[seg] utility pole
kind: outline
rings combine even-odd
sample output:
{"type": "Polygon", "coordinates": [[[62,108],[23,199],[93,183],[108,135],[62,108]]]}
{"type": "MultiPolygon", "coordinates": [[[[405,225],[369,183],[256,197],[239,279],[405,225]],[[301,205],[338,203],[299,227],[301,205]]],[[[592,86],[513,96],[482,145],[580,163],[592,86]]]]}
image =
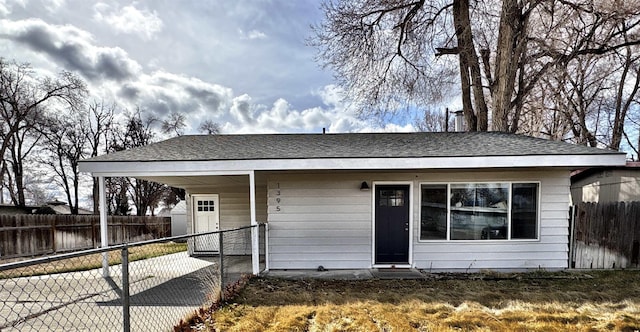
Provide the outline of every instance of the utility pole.
{"type": "Polygon", "coordinates": [[[445,130],[443,131],[448,132],[449,130],[449,121],[448,123],[449,116],[449,112],[448,108],[445,108],[445,122],[444,126],[445,130]]]}

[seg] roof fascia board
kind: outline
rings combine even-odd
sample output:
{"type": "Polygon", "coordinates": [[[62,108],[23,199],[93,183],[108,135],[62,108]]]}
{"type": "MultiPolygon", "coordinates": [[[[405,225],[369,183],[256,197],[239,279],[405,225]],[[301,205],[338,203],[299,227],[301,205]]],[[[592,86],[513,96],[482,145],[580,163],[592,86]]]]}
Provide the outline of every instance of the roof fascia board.
{"type": "Polygon", "coordinates": [[[288,159],[242,160],[190,161],[176,161],[124,162],[120,161],[84,162],[80,164],[80,171],[92,173],[96,176],[143,176],[147,175],[160,176],[166,175],[175,176],[220,175],[245,175],[253,171],[282,170],[325,170],[338,169],[359,170],[384,169],[392,170],[397,169],[452,169],[475,168],[546,167],[577,167],[616,166],[625,165],[626,155],[620,154],[582,155],[544,155],[508,156],[443,157],[407,158],[346,158],[324,159],[288,159]]]}

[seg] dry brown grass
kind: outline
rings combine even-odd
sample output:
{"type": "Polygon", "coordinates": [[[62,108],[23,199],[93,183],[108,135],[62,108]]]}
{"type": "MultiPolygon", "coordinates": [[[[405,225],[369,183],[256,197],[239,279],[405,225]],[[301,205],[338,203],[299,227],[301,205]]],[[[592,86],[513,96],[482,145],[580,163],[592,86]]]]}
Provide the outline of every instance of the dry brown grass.
{"type": "Polygon", "coordinates": [[[640,331],[640,271],[599,271],[586,273],[544,273],[499,275],[449,276],[419,280],[368,280],[350,281],[328,280],[285,280],[269,278],[255,278],[228,304],[202,318],[212,331],[594,331],[640,331]]]}
{"type": "MultiPolygon", "coordinates": [[[[50,262],[36,265],[8,270],[0,272],[0,279],[9,278],[51,274],[69,272],[89,270],[102,267],[102,254],[99,253],[50,262]]],[[[187,243],[178,243],[170,242],[168,243],[157,243],[134,247],[129,248],[129,261],[132,262],[138,260],[161,256],[181,252],[187,250],[187,243]]],[[[116,265],[121,263],[121,250],[108,251],[109,265],[116,265]]]]}

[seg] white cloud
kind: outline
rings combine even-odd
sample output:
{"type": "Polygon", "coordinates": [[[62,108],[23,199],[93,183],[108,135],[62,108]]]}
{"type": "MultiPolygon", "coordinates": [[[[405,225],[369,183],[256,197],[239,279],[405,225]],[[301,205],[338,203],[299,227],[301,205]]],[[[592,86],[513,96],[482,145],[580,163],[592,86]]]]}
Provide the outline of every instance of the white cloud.
{"type": "Polygon", "coordinates": [[[131,108],[138,106],[158,118],[162,119],[172,112],[179,112],[185,114],[192,123],[189,128],[197,128],[199,118],[213,118],[221,116],[230,106],[234,94],[231,89],[195,78],[161,71],[157,71],[150,74],[142,74],[136,79],[116,87],[118,96],[122,103],[131,108]]]}
{"type": "MultiPolygon", "coordinates": [[[[24,61],[31,61],[38,56],[53,74],[61,68],[75,72],[86,79],[93,94],[102,99],[116,102],[120,109],[134,110],[138,106],[149,115],[162,119],[172,112],[180,112],[186,115],[188,123],[187,133],[197,133],[196,129],[205,119],[220,123],[223,133],[322,132],[322,128],[327,128],[329,132],[412,131],[412,125],[378,125],[359,118],[355,109],[343,101],[343,91],[335,85],[317,86],[322,84],[291,59],[265,62],[256,67],[252,65],[267,58],[256,45],[265,43],[239,43],[251,45],[252,53],[243,48],[226,57],[202,59],[202,54],[216,54],[199,49],[199,58],[188,52],[166,56],[169,52],[155,50],[135,53],[140,43],[136,36],[115,36],[111,24],[116,24],[119,32],[136,33],[148,38],[164,34],[154,45],[175,45],[174,36],[168,36],[175,20],[167,20],[167,29],[163,29],[160,20],[156,28],[140,27],[127,27],[119,20],[129,16],[132,25],[146,15],[158,16],[155,12],[133,8],[139,6],[118,7],[109,2],[86,6],[87,21],[72,21],[66,25],[56,25],[40,19],[14,20],[0,20],[0,47],[25,50],[15,58],[22,59],[21,54],[28,54],[24,61]],[[279,84],[278,79],[301,76],[295,83],[279,84]],[[263,81],[266,89],[256,91],[252,84],[263,81]],[[197,70],[182,71],[186,62],[197,70]],[[237,66],[252,69],[246,72],[238,71],[237,66]],[[241,91],[237,96],[229,85],[241,91]],[[109,24],[96,25],[95,20],[109,24]],[[115,44],[123,47],[107,47],[115,44]],[[287,68],[296,68],[289,72],[287,68]]],[[[269,38],[274,45],[281,45],[280,35],[267,36],[264,31],[274,31],[267,25],[251,25],[259,28],[246,32],[230,25],[224,36],[237,42],[236,30],[245,40],[269,38]]],[[[206,25],[189,22],[191,31],[202,31],[206,25]]],[[[159,10],[163,17],[172,17],[168,12],[159,10]]],[[[293,50],[293,44],[286,44],[285,50],[293,50]]]]}
{"type": "Polygon", "coordinates": [[[0,38],[12,40],[13,42],[25,45],[36,52],[46,54],[61,64],[68,70],[76,71],[85,78],[93,81],[105,79],[121,81],[137,75],[141,68],[139,64],[130,58],[126,51],[118,47],[100,47],[94,45],[93,36],[88,32],[70,25],[55,25],[49,24],[39,19],[29,19],[20,21],[0,20],[0,38]]]}
{"type": "Polygon", "coordinates": [[[336,85],[331,84],[325,86],[318,91],[314,92],[314,96],[315,95],[319,96],[324,104],[334,107],[337,107],[341,105],[344,97],[344,93],[342,89],[336,85]]]}
{"type": "Polygon", "coordinates": [[[212,120],[221,124],[223,133],[321,132],[323,127],[334,133],[345,132],[396,131],[414,131],[413,126],[388,124],[382,127],[360,119],[353,108],[343,103],[341,89],[334,85],[327,85],[314,93],[321,101],[321,105],[299,110],[282,97],[277,97],[271,106],[256,103],[249,94],[234,96],[233,89],[190,76],[172,73],[162,69],[148,73],[121,48],[97,46],[93,36],[86,31],[70,25],[52,25],[38,19],[17,21],[0,20],[0,37],[24,44],[30,48],[49,57],[69,70],[73,70],[87,78],[101,97],[114,99],[122,107],[132,109],[139,107],[149,114],[161,119],[174,112],[180,112],[186,115],[189,122],[187,132],[194,132],[203,120],[212,120]]]}
{"type": "Polygon", "coordinates": [[[43,1],[43,2],[45,9],[52,13],[54,13],[55,12],[66,4],[66,0],[45,0],[47,1],[43,1]]]}
{"type": "Polygon", "coordinates": [[[24,9],[31,3],[31,5],[36,6],[41,10],[43,8],[49,13],[55,13],[66,4],[66,0],[42,0],[38,1],[22,0],[0,0],[0,16],[6,16],[11,14],[14,6],[18,6],[24,9]]]}
{"type": "Polygon", "coordinates": [[[322,128],[326,128],[331,133],[358,132],[377,132],[381,131],[392,132],[411,132],[416,130],[411,124],[400,125],[394,124],[387,124],[381,127],[359,119],[353,111],[349,111],[335,96],[338,89],[334,85],[328,85],[319,92],[319,96],[324,96],[324,105],[329,108],[317,107],[310,108],[300,111],[295,109],[285,100],[281,98],[277,99],[270,108],[253,104],[251,99],[247,94],[234,98],[229,113],[230,117],[223,118],[222,133],[271,133],[294,132],[321,132],[322,128]]]}
{"type": "Polygon", "coordinates": [[[103,3],[94,4],[94,18],[99,22],[104,22],[112,26],[118,32],[129,34],[136,34],[147,40],[153,39],[163,28],[163,23],[155,11],[152,12],[146,9],[140,10],[131,5],[123,7],[118,11],[113,11],[109,12],[112,8],[107,4],[103,3]]]}
{"type": "Polygon", "coordinates": [[[248,32],[245,33],[242,29],[239,29],[239,32],[241,39],[255,40],[258,39],[266,39],[267,35],[263,32],[258,30],[252,30],[248,32]]]}
{"type": "Polygon", "coordinates": [[[234,117],[238,121],[242,124],[246,125],[255,123],[254,117],[254,109],[251,103],[251,97],[246,94],[242,95],[234,98],[230,110],[230,115],[234,117]]]}
{"type": "Polygon", "coordinates": [[[11,12],[6,2],[6,0],[0,0],[0,16],[5,16],[10,14],[11,12]]]}

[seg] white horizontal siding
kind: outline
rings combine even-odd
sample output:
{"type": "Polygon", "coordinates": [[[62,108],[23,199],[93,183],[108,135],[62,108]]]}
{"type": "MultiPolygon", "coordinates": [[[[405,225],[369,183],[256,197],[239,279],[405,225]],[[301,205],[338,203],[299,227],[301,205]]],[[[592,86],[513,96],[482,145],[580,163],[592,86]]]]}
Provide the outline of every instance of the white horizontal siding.
{"type": "Polygon", "coordinates": [[[269,260],[270,269],[307,268],[316,268],[320,266],[333,269],[340,268],[368,268],[371,264],[371,222],[370,193],[359,191],[361,180],[343,176],[337,178],[332,174],[307,176],[303,175],[283,175],[271,176],[268,183],[269,260]]]}
{"type": "MultiPolygon", "coordinates": [[[[250,207],[249,184],[248,177],[246,183],[238,183],[238,185],[209,186],[200,188],[195,192],[189,194],[218,194],[219,200],[219,207],[220,229],[222,230],[238,228],[250,225],[250,207]]],[[[246,255],[251,254],[251,241],[249,229],[236,232],[229,232],[224,235],[225,254],[234,255],[246,255]]],[[[266,194],[262,194],[263,202],[266,201],[266,194]]],[[[190,202],[190,199],[186,201],[190,202]]]]}
{"type": "Polygon", "coordinates": [[[473,272],[484,270],[511,271],[520,270],[543,269],[554,270],[563,269],[563,264],[566,265],[566,261],[561,259],[557,260],[533,260],[520,258],[516,260],[498,260],[494,259],[478,260],[471,260],[467,259],[458,261],[453,260],[441,261],[434,261],[428,262],[429,264],[422,268],[428,271],[436,271],[473,272]]]}
{"type": "Polygon", "coordinates": [[[373,182],[413,182],[413,217],[412,264],[418,268],[444,270],[504,269],[509,270],[542,268],[555,269],[567,267],[568,238],[569,175],[566,170],[500,170],[496,171],[440,171],[424,173],[406,172],[385,173],[289,174],[270,174],[267,189],[267,207],[270,230],[269,237],[270,269],[315,268],[321,265],[327,268],[370,268],[372,264],[372,200],[373,190],[363,192],[358,189],[362,181],[367,181],[371,187],[373,182]],[[419,241],[419,197],[420,183],[477,182],[540,182],[540,234],[538,240],[500,241],[419,241]]]}
{"type": "MultiPolygon", "coordinates": [[[[493,243],[486,243],[481,245],[477,245],[472,248],[476,253],[486,255],[486,254],[505,253],[515,253],[519,254],[537,251],[541,251],[552,252],[565,250],[567,244],[559,243],[547,243],[542,251],[538,243],[534,243],[522,241],[517,243],[516,246],[514,242],[504,241],[493,241],[493,243]]],[[[470,247],[472,244],[468,242],[464,243],[455,241],[451,242],[444,242],[450,244],[449,246],[430,246],[430,253],[446,254],[451,253],[464,253],[468,255],[470,247]],[[457,244],[466,244],[464,245],[455,245],[457,244]]]]}
{"type": "Polygon", "coordinates": [[[231,229],[250,225],[250,203],[249,190],[248,186],[238,186],[234,192],[228,191],[218,193],[220,198],[220,215],[221,229],[231,229]]]}

